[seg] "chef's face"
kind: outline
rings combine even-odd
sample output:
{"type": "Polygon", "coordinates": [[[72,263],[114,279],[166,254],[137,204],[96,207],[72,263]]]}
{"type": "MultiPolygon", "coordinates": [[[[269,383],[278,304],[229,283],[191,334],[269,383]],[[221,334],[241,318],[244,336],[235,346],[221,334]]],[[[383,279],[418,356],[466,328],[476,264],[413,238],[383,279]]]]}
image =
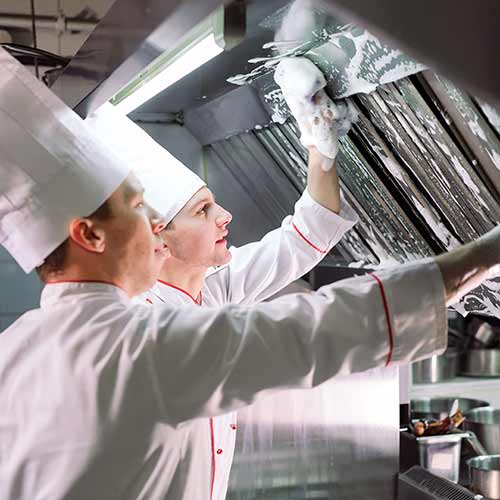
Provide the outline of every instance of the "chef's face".
{"type": "Polygon", "coordinates": [[[165,222],[162,216],[148,205],[144,199],[144,189],[134,174],[130,174],[127,178],[111,196],[108,201],[111,213],[111,217],[105,223],[107,257],[110,266],[114,267],[114,274],[119,277],[117,282],[132,296],[144,292],[152,286],[156,279],[165,259],[169,253],[159,234],[165,228],[165,222]]]}
{"type": "Polygon", "coordinates": [[[193,196],[162,233],[162,237],[171,252],[171,257],[168,261],[170,266],[176,261],[190,267],[197,267],[206,268],[221,265],[230,261],[231,255],[227,247],[226,237],[228,233],[227,225],[232,221],[232,215],[215,202],[212,192],[204,186],[193,196]]]}

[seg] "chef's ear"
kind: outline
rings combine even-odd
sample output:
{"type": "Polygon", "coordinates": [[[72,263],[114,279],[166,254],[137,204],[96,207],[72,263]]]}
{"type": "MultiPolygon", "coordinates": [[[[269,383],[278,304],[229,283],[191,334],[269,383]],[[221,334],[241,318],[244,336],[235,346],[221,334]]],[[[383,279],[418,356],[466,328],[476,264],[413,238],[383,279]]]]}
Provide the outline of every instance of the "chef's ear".
{"type": "Polygon", "coordinates": [[[105,231],[97,225],[92,219],[86,218],[76,218],[71,221],[69,230],[70,238],[74,243],[84,250],[95,253],[103,253],[105,248],[105,231]]]}

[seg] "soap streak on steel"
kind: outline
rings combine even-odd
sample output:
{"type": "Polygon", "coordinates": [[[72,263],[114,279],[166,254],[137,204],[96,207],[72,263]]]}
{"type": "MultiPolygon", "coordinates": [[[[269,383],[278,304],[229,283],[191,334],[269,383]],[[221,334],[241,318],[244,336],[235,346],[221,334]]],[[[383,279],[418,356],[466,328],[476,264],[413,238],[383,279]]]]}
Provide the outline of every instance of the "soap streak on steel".
{"type": "MultiPolygon", "coordinates": [[[[370,165],[349,138],[345,138],[342,142],[341,152],[338,159],[337,166],[341,182],[341,187],[345,202],[356,210],[360,219],[355,230],[360,234],[363,247],[368,241],[371,251],[364,254],[377,256],[375,263],[372,258],[366,261],[367,265],[394,264],[402,261],[401,254],[409,261],[424,256],[433,255],[431,250],[401,208],[394,202],[384,186],[379,182],[370,165]],[[403,233],[411,234],[411,239],[401,242],[397,235],[403,233]]],[[[301,167],[302,178],[305,184],[306,150],[300,143],[295,123],[291,121],[284,126],[272,125],[261,131],[255,132],[255,134],[280,166],[293,178],[297,178],[293,168],[301,167]],[[289,148],[300,152],[304,162],[299,166],[290,161],[289,148]]],[[[354,260],[358,260],[359,254],[354,260]]]]}
{"type": "MultiPolygon", "coordinates": [[[[330,97],[343,97],[343,75],[350,77],[350,90],[370,92],[357,94],[351,98],[359,114],[359,120],[346,139],[341,141],[337,164],[344,198],[359,214],[360,222],[344,239],[339,250],[341,254],[351,256],[350,265],[358,267],[383,267],[456,248],[461,243],[472,241],[500,223],[500,138],[496,129],[498,113],[488,112],[450,82],[428,71],[417,73],[424,68],[411,61],[407,61],[375,42],[370,34],[357,26],[322,22],[316,13],[317,26],[306,36],[291,38],[303,42],[294,54],[309,57],[326,75],[330,97]],[[396,76],[393,65],[404,71],[396,76]]],[[[301,146],[288,130],[294,130],[295,122],[272,78],[272,69],[263,66],[263,71],[248,81],[279,125],[267,127],[265,131],[255,131],[256,136],[294,185],[305,185],[305,169],[295,166],[301,146]]],[[[466,296],[455,308],[463,314],[474,311],[500,316],[500,280],[493,278],[466,296]]],[[[272,51],[273,65],[279,50],[289,56],[295,48],[282,43],[272,51]]],[[[269,22],[268,28],[277,29],[288,11],[284,9],[269,22]]]]}
{"type": "Polygon", "coordinates": [[[461,135],[477,159],[477,170],[497,189],[492,191],[499,199],[500,195],[500,141],[492,128],[482,116],[470,97],[448,80],[436,74],[426,72],[423,76],[425,82],[435,94],[441,105],[439,109],[442,114],[446,114],[456,127],[457,134],[461,135]]]}
{"type": "Polygon", "coordinates": [[[453,180],[457,186],[464,184],[461,190],[467,196],[472,194],[477,202],[471,208],[477,211],[476,218],[481,225],[483,230],[487,231],[500,221],[500,207],[485,184],[484,179],[479,176],[473,166],[461,152],[441,125],[436,117],[430,110],[422,97],[410,83],[408,79],[404,79],[388,86],[400,105],[400,111],[413,129],[432,153],[438,163],[453,180]]]}
{"type": "Polygon", "coordinates": [[[392,177],[395,184],[399,191],[407,197],[409,201],[404,207],[406,213],[412,213],[411,220],[420,219],[421,223],[427,225],[430,233],[436,236],[438,240],[434,246],[439,249],[456,247],[460,244],[445,225],[441,216],[422,194],[414,182],[412,177],[401,164],[386,144],[369,119],[358,109],[359,120],[357,124],[359,129],[359,137],[366,145],[368,150],[373,151],[372,162],[379,162],[380,166],[388,178],[392,177]]]}
{"type": "Polygon", "coordinates": [[[481,99],[476,98],[476,102],[484,114],[487,118],[489,123],[496,131],[500,136],[500,115],[499,111],[492,106],[481,99]]]}
{"type": "Polygon", "coordinates": [[[457,236],[462,241],[470,241],[477,238],[478,234],[463,210],[462,206],[457,198],[451,182],[440,169],[435,170],[435,164],[427,151],[424,151],[415,144],[412,138],[387,106],[383,105],[384,99],[379,96],[359,96],[359,101],[368,114],[370,120],[375,127],[386,140],[393,151],[398,155],[400,163],[414,179],[419,191],[443,214],[452,234],[457,236]]]}
{"type": "MultiPolygon", "coordinates": [[[[295,122],[289,121],[286,125],[280,126],[273,124],[262,130],[254,131],[254,135],[279,167],[296,187],[299,192],[305,188],[307,180],[307,151],[301,144],[299,140],[299,132],[295,122]],[[298,161],[290,161],[291,156],[300,160],[298,161]],[[289,155],[291,150],[294,155],[289,155]]],[[[364,242],[364,238],[357,235],[360,228],[359,223],[356,229],[348,233],[349,244],[346,244],[346,237],[337,244],[334,250],[340,252],[347,261],[359,260],[364,256],[368,265],[376,265],[378,261],[368,245],[364,242]]],[[[360,209],[356,200],[345,188],[341,181],[341,190],[344,196],[346,205],[354,208],[359,215],[360,209]]],[[[365,228],[369,227],[368,221],[365,216],[365,228]]]]}

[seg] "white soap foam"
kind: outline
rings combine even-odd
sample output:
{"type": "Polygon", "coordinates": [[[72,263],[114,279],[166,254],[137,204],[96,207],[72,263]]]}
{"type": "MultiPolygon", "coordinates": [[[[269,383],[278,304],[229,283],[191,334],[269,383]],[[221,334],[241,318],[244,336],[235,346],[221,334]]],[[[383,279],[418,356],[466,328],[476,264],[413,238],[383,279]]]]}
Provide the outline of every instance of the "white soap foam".
{"type": "Polygon", "coordinates": [[[489,154],[492,160],[496,167],[500,170],[500,154],[499,154],[495,151],[488,151],[489,154]]]}
{"type": "Polygon", "coordinates": [[[378,144],[374,144],[373,149],[375,149],[379,155],[382,159],[385,165],[393,177],[394,177],[403,184],[408,185],[401,171],[401,168],[398,162],[386,155],[384,151],[378,144]]]}
{"type": "Polygon", "coordinates": [[[468,125],[471,130],[474,134],[485,142],[489,142],[488,141],[487,137],[483,129],[479,123],[479,120],[477,116],[472,120],[468,120],[468,125]]]}
{"type": "Polygon", "coordinates": [[[326,81],[322,73],[308,58],[301,57],[283,59],[276,68],[274,76],[276,82],[280,87],[287,103],[298,124],[301,134],[301,142],[306,146],[315,146],[325,156],[332,159],[336,157],[339,145],[338,138],[347,133],[353,121],[357,116],[353,106],[346,102],[335,105],[322,88],[326,86],[326,81]]]}
{"type": "Polygon", "coordinates": [[[438,217],[429,209],[423,206],[416,197],[412,196],[413,203],[425,221],[429,226],[435,235],[445,246],[449,250],[456,248],[461,245],[458,241],[448,230],[438,217]]]}
{"type": "Polygon", "coordinates": [[[311,37],[311,35],[315,28],[314,2],[311,0],[295,0],[289,9],[282,22],[280,29],[276,32],[275,39],[276,42],[288,42],[298,40],[304,41],[311,37]]]}
{"type": "Polygon", "coordinates": [[[292,58],[286,58],[281,61],[276,68],[274,75],[274,79],[283,91],[285,98],[289,96],[295,96],[301,99],[311,100],[314,95],[326,86],[326,80],[322,72],[309,59],[302,57],[296,57],[292,58]]]}
{"type": "Polygon", "coordinates": [[[481,101],[481,107],[483,111],[487,117],[492,126],[496,129],[499,134],[500,132],[500,114],[497,110],[487,103],[483,101],[481,101]]]}

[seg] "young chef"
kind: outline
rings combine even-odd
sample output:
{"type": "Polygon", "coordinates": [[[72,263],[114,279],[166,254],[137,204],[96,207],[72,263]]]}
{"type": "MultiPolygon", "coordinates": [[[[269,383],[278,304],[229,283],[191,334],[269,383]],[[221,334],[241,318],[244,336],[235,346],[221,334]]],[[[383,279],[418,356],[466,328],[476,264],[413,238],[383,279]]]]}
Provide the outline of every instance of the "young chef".
{"type": "MultiPolygon", "coordinates": [[[[294,215],[285,218],[280,228],[269,233],[260,241],[237,248],[227,249],[226,242],[231,215],[215,202],[213,195],[200,178],[181,164],[139,127],[108,103],[86,119],[86,123],[128,164],[138,172],[146,188],[146,195],[169,225],[160,233],[170,252],[161,270],[156,285],[139,299],[148,303],[167,303],[173,306],[190,305],[213,307],[229,303],[250,305],[267,299],[314,267],[354,224],[357,217],[346,207],[340,208],[340,190],[335,168],[323,169],[335,160],[322,156],[315,147],[310,147],[307,188],[295,207],[294,215]]],[[[236,437],[236,412],[208,419],[210,459],[215,465],[212,480],[213,499],[223,500],[226,496],[236,437]]]]}
{"type": "Polygon", "coordinates": [[[500,261],[500,233],[498,229],[450,254],[327,286],[316,293],[290,295],[256,306],[227,305],[220,308],[172,307],[164,303],[151,306],[133,303],[129,298],[151,288],[167,254],[159,234],[165,223],[144,201],[141,186],[119,159],[93,136],[78,117],[6,53],[0,50],[0,242],[27,272],[38,266],[45,283],[40,308],[26,313],[0,336],[0,484],[2,499],[160,499],[193,500],[210,498],[214,465],[210,459],[208,418],[232,411],[275,391],[293,387],[313,387],[332,377],[384,365],[421,359],[443,351],[446,345],[446,303],[451,303],[496,271],[500,261]]]}

